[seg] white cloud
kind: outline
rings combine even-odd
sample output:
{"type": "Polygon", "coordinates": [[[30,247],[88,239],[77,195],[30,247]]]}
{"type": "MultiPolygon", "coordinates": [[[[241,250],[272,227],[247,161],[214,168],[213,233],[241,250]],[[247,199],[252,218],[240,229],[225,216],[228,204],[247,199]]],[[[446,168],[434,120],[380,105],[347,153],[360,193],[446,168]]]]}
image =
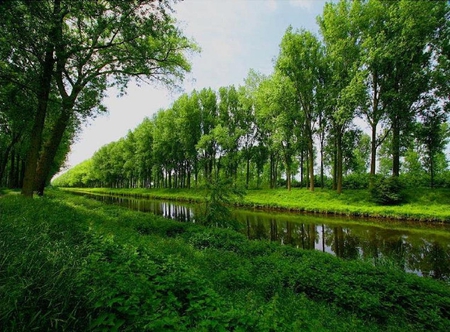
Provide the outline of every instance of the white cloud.
{"type": "MultiPolygon", "coordinates": [[[[203,52],[191,55],[192,70],[182,85],[188,94],[194,89],[211,88],[216,90],[222,86],[242,84],[250,68],[269,74],[273,68],[272,59],[277,55],[279,43],[286,28],[289,24],[315,30],[315,18],[320,12],[325,0],[190,0],[177,3],[174,7],[176,11],[175,16],[184,35],[195,40],[201,48],[203,52]]],[[[105,102],[110,110],[110,114],[91,121],[91,125],[86,127],[79,136],[79,141],[73,145],[68,163],[71,167],[90,157],[98,148],[127,134],[128,130],[133,129],[141,122],[145,116],[150,116],[161,108],[167,109],[179,93],[170,94],[164,89],[156,89],[145,85],[140,88],[130,85],[127,96],[117,99],[113,91],[105,102]]]]}
{"type": "Polygon", "coordinates": [[[315,4],[317,1],[313,0],[289,0],[289,2],[292,6],[296,7],[300,7],[308,10],[312,9],[315,4]]]}
{"type": "Polygon", "coordinates": [[[255,11],[261,7],[259,1],[244,1],[238,0],[216,1],[205,1],[194,0],[178,3],[176,9],[176,16],[187,36],[192,36],[202,49],[201,54],[193,57],[191,78],[195,78],[195,84],[188,82],[185,86],[186,90],[199,89],[206,87],[216,88],[233,84],[240,84],[248,69],[241,69],[242,59],[249,51],[250,45],[247,37],[258,23],[258,18],[255,11]],[[240,70],[245,71],[243,75],[240,70]]]}

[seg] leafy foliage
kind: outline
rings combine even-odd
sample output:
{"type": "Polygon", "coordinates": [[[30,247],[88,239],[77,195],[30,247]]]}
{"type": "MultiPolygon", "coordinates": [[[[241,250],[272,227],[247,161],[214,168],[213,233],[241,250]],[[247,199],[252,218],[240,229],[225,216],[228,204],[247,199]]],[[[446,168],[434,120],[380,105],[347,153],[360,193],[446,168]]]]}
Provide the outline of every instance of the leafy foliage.
{"type": "Polygon", "coordinates": [[[27,331],[31,329],[68,331],[79,330],[113,330],[134,331],[138,330],[263,331],[319,330],[330,331],[399,331],[422,330],[446,331],[449,327],[450,291],[447,284],[422,278],[386,267],[378,268],[363,262],[349,262],[318,252],[300,250],[267,242],[248,241],[245,237],[228,229],[207,228],[193,224],[182,224],[86,199],[57,192],[51,192],[47,199],[24,200],[14,195],[0,198],[0,233],[1,237],[0,266],[0,322],[4,331],[27,331]],[[145,224],[150,224],[145,233],[140,232],[145,224]]]}
{"type": "Polygon", "coordinates": [[[207,185],[206,193],[207,191],[205,211],[202,223],[209,226],[227,227],[237,229],[239,226],[238,222],[234,219],[228,206],[230,206],[236,198],[242,199],[244,195],[244,191],[233,187],[230,181],[219,179],[210,181],[212,182],[207,185]]]}
{"type": "Polygon", "coordinates": [[[370,188],[370,193],[372,198],[375,203],[382,205],[399,205],[405,201],[405,197],[402,191],[403,191],[404,187],[401,181],[398,177],[383,177],[379,176],[375,181],[373,187],[370,188]]]}

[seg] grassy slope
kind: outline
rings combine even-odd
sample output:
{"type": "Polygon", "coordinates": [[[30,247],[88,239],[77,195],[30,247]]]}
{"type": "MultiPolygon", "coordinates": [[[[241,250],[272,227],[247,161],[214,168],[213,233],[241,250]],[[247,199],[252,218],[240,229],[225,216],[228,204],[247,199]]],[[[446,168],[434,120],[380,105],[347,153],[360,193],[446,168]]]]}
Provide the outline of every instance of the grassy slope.
{"type": "Polygon", "coordinates": [[[131,211],[55,191],[46,198],[28,200],[12,195],[0,198],[0,321],[4,331],[59,330],[111,329],[116,328],[132,331],[152,330],[237,331],[407,331],[422,330],[447,331],[450,327],[450,287],[444,283],[421,278],[395,270],[375,268],[366,263],[343,261],[333,256],[312,251],[304,251],[265,242],[253,242],[234,232],[169,221],[150,215],[131,211]]]}
{"type": "MultiPolygon", "coordinates": [[[[450,189],[439,189],[433,190],[424,188],[407,191],[408,203],[398,206],[378,206],[370,201],[369,193],[365,190],[346,190],[340,196],[333,191],[317,189],[314,193],[304,189],[294,189],[290,192],[284,189],[268,190],[249,190],[243,201],[237,204],[247,206],[261,208],[277,208],[295,211],[303,211],[319,213],[377,217],[413,220],[450,222],[450,189]]],[[[119,189],[93,188],[91,189],[69,189],[102,193],[135,194],[147,197],[191,201],[202,201],[205,196],[205,190],[169,189],[119,189]]]]}

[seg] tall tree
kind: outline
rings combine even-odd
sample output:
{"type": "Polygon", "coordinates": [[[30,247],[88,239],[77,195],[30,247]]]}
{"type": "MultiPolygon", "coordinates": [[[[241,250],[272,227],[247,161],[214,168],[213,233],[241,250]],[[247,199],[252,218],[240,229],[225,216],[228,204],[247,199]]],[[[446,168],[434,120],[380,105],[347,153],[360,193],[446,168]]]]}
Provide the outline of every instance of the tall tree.
{"type": "Polygon", "coordinates": [[[255,107],[254,94],[249,86],[245,85],[246,86],[240,86],[238,92],[239,104],[238,125],[242,132],[239,143],[242,154],[242,159],[245,160],[245,186],[248,190],[250,179],[250,164],[252,157],[253,148],[256,142],[256,130],[255,107]]]}
{"type": "Polygon", "coordinates": [[[299,110],[303,115],[303,129],[305,130],[309,165],[308,170],[310,186],[309,189],[314,191],[314,165],[315,161],[314,154],[314,144],[313,135],[316,129],[315,127],[318,116],[318,96],[317,92],[320,88],[320,76],[319,72],[320,64],[323,58],[323,49],[321,44],[317,38],[311,33],[307,31],[294,31],[290,26],[283,37],[280,47],[280,52],[276,64],[276,69],[292,81],[295,91],[299,110]]]}
{"type": "Polygon", "coordinates": [[[444,154],[444,150],[449,142],[450,134],[450,130],[448,125],[446,122],[447,114],[440,108],[434,108],[422,114],[422,121],[418,126],[417,132],[418,140],[424,146],[425,154],[424,159],[426,168],[430,177],[430,187],[434,189],[435,183],[435,175],[436,173],[439,155],[444,154]]]}
{"type": "Polygon", "coordinates": [[[153,161],[153,145],[154,133],[153,135],[154,124],[149,118],[145,118],[141,124],[135,129],[136,145],[136,153],[137,165],[140,182],[140,187],[147,188],[152,187],[153,177],[152,171],[153,161]]]}
{"type": "Polygon", "coordinates": [[[76,108],[80,96],[87,91],[96,91],[100,94],[106,87],[114,85],[123,91],[131,79],[153,82],[157,81],[171,86],[184,77],[184,72],[191,69],[183,52],[197,48],[182,35],[170,15],[172,0],[158,1],[153,0],[141,1],[109,1],[93,2],[57,0],[47,2],[21,1],[13,2],[18,5],[8,7],[10,16],[28,8],[16,25],[7,24],[3,26],[12,38],[14,30],[20,30],[24,40],[17,47],[21,52],[21,57],[30,59],[30,66],[35,66],[40,73],[37,109],[23,190],[24,195],[31,196],[35,180],[37,160],[42,143],[42,134],[51,85],[53,81],[61,98],[60,120],[54,128],[52,138],[48,143],[43,155],[48,155],[42,162],[42,175],[37,182],[42,183],[47,176],[48,164],[52,161],[66,129],[74,113],[81,112],[86,116],[91,116],[93,108],[76,108]],[[43,29],[24,28],[32,24],[43,29]],[[34,35],[40,38],[33,39],[34,35]]]}
{"type": "Polygon", "coordinates": [[[389,36],[385,49],[387,60],[387,89],[383,99],[387,109],[390,125],[392,129],[392,176],[399,176],[400,170],[400,160],[402,143],[401,137],[412,131],[412,120],[427,102],[422,102],[427,100],[429,92],[434,89],[433,73],[436,69],[436,56],[442,52],[443,45],[448,44],[448,40],[440,40],[446,36],[441,33],[445,29],[449,7],[447,1],[423,1],[414,2],[403,0],[389,4],[389,19],[387,23],[389,36]]]}
{"type": "MultiPolygon", "coordinates": [[[[37,102],[26,160],[26,166],[22,193],[26,196],[32,196],[39,153],[42,143],[42,137],[51,87],[53,69],[55,62],[54,53],[55,47],[54,43],[62,13],[60,0],[55,0],[50,3],[44,2],[9,1],[1,4],[2,8],[0,19],[2,23],[1,29],[3,37],[1,42],[10,46],[10,52],[7,58],[2,58],[2,62],[11,62],[15,67],[23,66],[23,71],[27,73],[34,69],[37,73],[33,83],[29,88],[35,92],[37,102]]],[[[13,76],[12,81],[16,82],[13,76]]],[[[2,45],[2,50],[6,47],[2,45]]]]}
{"type": "MultiPolygon", "coordinates": [[[[201,128],[201,137],[211,134],[217,123],[218,106],[217,105],[217,94],[210,88],[203,88],[198,95],[200,108],[201,128]]],[[[200,155],[200,162],[203,168],[203,174],[206,181],[210,182],[212,179],[214,165],[216,161],[215,159],[216,155],[216,146],[212,140],[204,139],[200,145],[201,138],[197,144],[197,148],[200,155]]]]}
{"type": "MultiPolygon", "coordinates": [[[[375,176],[377,149],[384,138],[378,136],[378,127],[381,120],[385,117],[386,111],[380,99],[384,89],[384,78],[387,68],[383,63],[384,55],[382,48],[386,43],[385,23],[388,12],[385,4],[381,1],[353,1],[343,0],[337,3],[329,3],[325,6],[323,15],[318,19],[327,49],[327,53],[331,58],[333,80],[336,96],[335,100],[341,100],[338,96],[345,89],[353,90],[353,96],[359,96],[359,112],[369,124],[371,132],[371,153],[370,174],[375,176]],[[361,94],[365,94],[365,99],[361,94]]],[[[344,127],[348,126],[348,116],[343,116],[335,125],[336,139],[341,141],[344,127]]],[[[349,116],[354,117],[355,109],[350,110],[349,116]]],[[[340,144],[335,144],[338,151],[340,144]]],[[[346,105],[346,101],[340,105],[346,105]]]]}
{"type": "Polygon", "coordinates": [[[301,115],[298,111],[296,100],[296,92],[291,80],[276,71],[271,77],[261,85],[261,90],[259,93],[259,99],[257,112],[257,116],[261,125],[266,132],[267,138],[270,138],[271,149],[281,157],[286,175],[287,190],[291,190],[292,175],[296,173],[293,168],[295,157],[297,154],[302,120],[301,115]]]}

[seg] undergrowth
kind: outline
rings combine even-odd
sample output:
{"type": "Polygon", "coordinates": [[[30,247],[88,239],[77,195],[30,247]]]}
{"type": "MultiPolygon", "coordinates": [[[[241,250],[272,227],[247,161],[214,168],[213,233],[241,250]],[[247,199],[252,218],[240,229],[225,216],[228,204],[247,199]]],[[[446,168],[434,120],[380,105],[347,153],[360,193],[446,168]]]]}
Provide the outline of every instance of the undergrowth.
{"type": "Polygon", "coordinates": [[[7,195],[0,198],[0,323],[3,331],[86,331],[301,331],[447,331],[450,327],[450,289],[448,284],[411,275],[388,267],[375,268],[370,263],[347,261],[319,252],[301,250],[264,241],[248,241],[243,235],[228,229],[207,228],[193,224],[176,222],[55,191],[49,191],[49,197],[27,200],[17,196],[7,195]]]}

